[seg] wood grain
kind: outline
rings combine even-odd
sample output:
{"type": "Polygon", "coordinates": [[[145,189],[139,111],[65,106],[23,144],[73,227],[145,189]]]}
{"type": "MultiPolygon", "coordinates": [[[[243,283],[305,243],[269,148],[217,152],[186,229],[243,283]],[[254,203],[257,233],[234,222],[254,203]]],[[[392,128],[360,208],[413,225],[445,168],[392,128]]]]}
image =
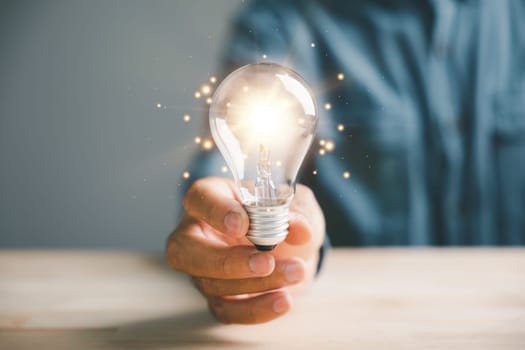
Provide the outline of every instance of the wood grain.
{"type": "Polygon", "coordinates": [[[200,349],[302,349],[306,348],[331,349],[525,349],[525,249],[495,248],[491,249],[335,249],[329,254],[324,270],[315,283],[303,295],[296,299],[291,313],[273,322],[255,326],[227,326],[219,324],[210,316],[202,299],[189,283],[187,277],[174,273],[168,269],[162,257],[125,252],[73,251],[0,251],[0,349],[181,349],[185,348],[200,349]]]}

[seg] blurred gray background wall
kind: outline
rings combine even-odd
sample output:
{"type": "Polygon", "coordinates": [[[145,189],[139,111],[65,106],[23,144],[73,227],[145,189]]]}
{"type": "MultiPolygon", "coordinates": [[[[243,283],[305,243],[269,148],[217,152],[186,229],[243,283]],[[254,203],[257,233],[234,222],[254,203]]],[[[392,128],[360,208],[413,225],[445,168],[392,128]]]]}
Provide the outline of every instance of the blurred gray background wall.
{"type": "Polygon", "coordinates": [[[113,1],[38,1],[0,0],[0,247],[83,247],[162,250],[165,239],[174,226],[179,205],[178,192],[189,157],[199,150],[193,141],[202,123],[202,101],[194,100],[194,91],[214,73],[218,66],[218,58],[232,15],[245,5],[243,0],[113,1]],[[181,120],[186,113],[192,116],[190,124],[181,120]]]}

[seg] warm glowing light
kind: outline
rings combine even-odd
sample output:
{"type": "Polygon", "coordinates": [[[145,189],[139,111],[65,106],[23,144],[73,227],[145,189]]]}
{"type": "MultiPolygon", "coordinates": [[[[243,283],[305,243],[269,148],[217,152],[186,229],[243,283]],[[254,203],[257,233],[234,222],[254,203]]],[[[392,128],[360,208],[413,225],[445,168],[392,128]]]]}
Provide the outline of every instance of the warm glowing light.
{"type": "Polygon", "coordinates": [[[254,101],[254,103],[248,107],[246,112],[248,117],[248,122],[247,127],[249,127],[249,134],[259,140],[259,142],[264,141],[273,136],[275,125],[279,118],[279,114],[272,104],[264,104],[254,101]]]}
{"type": "Polygon", "coordinates": [[[335,145],[333,141],[327,141],[324,147],[325,147],[325,150],[331,152],[329,151],[333,151],[335,149],[335,145]]]}
{"type": "Polygon", "coordinates": [[[207,139],[205,139],[202,144],[202,148],[205,150],[211,150],[213,148],[213,144],[211,140],[207,139]]]}
{"type": "Polygon", "coordinates": [[[185,122],[189,122],[191,120],[191,116],[187,114],[183,116],[183,121],[185,122]]]}
{"type": "Polygon", "coordinates": [[[313,171],[313,175],[317,175],[318,174],[318,170],[316,169],[314,170],[313,171]]]}
{"type": "Polygon", "coordinates": [[[333,106],[329,103],[325,103],[324,107],[326,110],[330,110],[332,107],[333,106]]]}
{"type": "Polygon", "coordinates": [[[296,123],[302,124],[300,119],[304,119],[302,123],[307,124],[303,117],[295,119],[289,117],[291,113],[289,109],[291,105],[279,97],[259,95],[254,94],[245,99],[244,103],[238,107],[234,105],[236,109],[231,113],[235,113],[235,117],[239,124],[236,130],[242,133],[242,137],[253,141],[254,145],[262,144],[271,147],[279,145],[287,140],[277,137],[275,135],[286,135],[296,128],[296,123]]]}
{"type": "Polygon", "coordinates": [[[161,108],[162,106],[162,104],[161,103],[157,103],[156,106],[156,108],[161,108]]]}
{"type": "Polygon", "coordinates": [[[184,171],[182,175],[184,179],[189,179],[190,175],[191,174],[187,171],[184,171]]]}
{"type": "Polygon", "coordinates": [[[324,146],[326,142],[324,139],[322,139],[319,141],[319,145],[321,146],[324,146]]]}
{"type": "Polygon", "coordinates": [[[244,86],[243,89],[244,92],[247,92],[249,90],[248,86],[244,86]]]}
{"type": "Polygon", "coordinates": [[[227,173],[228,172],[228,168],[226,166],[222,166],[221,168],[221,172],[223,173],[227,173]]]}
{"type": "Polygon", "coordinates": [[[344,75],[343,73],[339,73],[337,76],[337,79],[341,81],[344,80],[344,75]]]}
{"type": "Polygon", "coordinates": [[[341,132],[345,130],[345,128],[343,124],[339,124],[337,127],[337,130],[341,132]]]}
{"type": "Polygon", "coordinates": [[[200,144],[201,142],[201,138],[199,137],[195,137],[194,141],[196,144],[200,144]]]}
{"type": "Polygon", "coordinates": [[[344,172],[343,173],[343,178],[345,179],[349,179],[351,176],[350,172],[346,171],[344,172]]]}
{"type": "Polygon", "coordinates": [[[202,85],[201,90],[202,94],[206,95],[210,94],[211,90],[211,87],[210,86],[205,84],[206,85],[202,85]]]}
{"type": "Polygon", "coordinates": [[[320,148],[319,153],[321,156],[325,155],[326,151],[323,149],[321,149],[320,148]]]}
{"type": "Polygon", "coordinates": [[[277,167],[281,167],[282,166],[282,162],[280,161],[276,161],[275,164],[277,167]]]}
{"type": "Polygon", "coordinates": [[[206,104],[211,104],[212,102],[212,98],[208,97],[206,100],[206,104]]]}
{"type": "Polygon", "coordinates": [[[215,76],[211,76],[209,80],[212,84],[216,83],[217,79],[215,76]]]}
{"type": "Polygon", "coordinates": [[[264,53],[262,56],[263,59],[266,59],[267,57],[266,53],[265,55],[264,53]]]}
{"type": "Polygon", "coordinates": [[[201,93],[198,91],[197,90],[194,94],[194,96],[197,100],[198,99],[201,97],[201,93]]]}
{"type": "Polygon", "coordinates": [[[313,42],[311,42],[310,45],[311,48],[315,48],[316,44],[313,42]]]}

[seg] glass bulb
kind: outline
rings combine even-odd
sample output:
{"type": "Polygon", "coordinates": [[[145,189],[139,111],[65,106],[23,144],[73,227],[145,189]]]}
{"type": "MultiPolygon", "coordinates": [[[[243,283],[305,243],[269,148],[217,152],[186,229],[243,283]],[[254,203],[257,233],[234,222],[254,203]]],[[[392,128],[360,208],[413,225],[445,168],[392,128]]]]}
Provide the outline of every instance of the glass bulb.
{"type": "Polygon", "coordinates": [[[250,218],[250,225],[247,237],[259,250],[271,250],[288,235],[289,207],[294,195],[297,174],[311,144],[318,125],[317,107],[311,92],[305,81],[297,73],[286,67],[271,63],[260,63],[243,66],[226,77],[215,91],[210,108],[210,126],[212,135],[218,148],[230,169],[239,190],[240,199],[250,218]]]}

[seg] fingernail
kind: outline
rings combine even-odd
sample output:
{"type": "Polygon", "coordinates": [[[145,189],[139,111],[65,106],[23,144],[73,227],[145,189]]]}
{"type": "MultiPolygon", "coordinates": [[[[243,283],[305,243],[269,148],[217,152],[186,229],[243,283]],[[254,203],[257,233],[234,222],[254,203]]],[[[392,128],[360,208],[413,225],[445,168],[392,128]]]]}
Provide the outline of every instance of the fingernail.
{"type": "Polygon", "coordinates": [[[299,264],[289,264],[284,267],[284,275],[287,282],[292,283],[299,282],[303,277],[303,270],[299,264]]]}
{"type": "Polygon", "coordinates": [[[236,233],[240,230],[241,226],[241,217],[240,213],[232,211],[231,211],[225,216],[224,221],[225,226],[229,233],[236,233]]]}
{"type": "Polygon", "coordinates": [[[281,314],[287,312],[290,307],[290,302],[287,297],[281,297],[279,298],[273,302],[272,308],[275,313],[281,314]]]}
{"type": "Polygon", "coordinates": [[[259,275],[264,275],[270,273],[272,270],[271,265],[270,256],[265,254],[255,254],[250,256],[249,262],[250,268],[253,272],[259,275]]]}

